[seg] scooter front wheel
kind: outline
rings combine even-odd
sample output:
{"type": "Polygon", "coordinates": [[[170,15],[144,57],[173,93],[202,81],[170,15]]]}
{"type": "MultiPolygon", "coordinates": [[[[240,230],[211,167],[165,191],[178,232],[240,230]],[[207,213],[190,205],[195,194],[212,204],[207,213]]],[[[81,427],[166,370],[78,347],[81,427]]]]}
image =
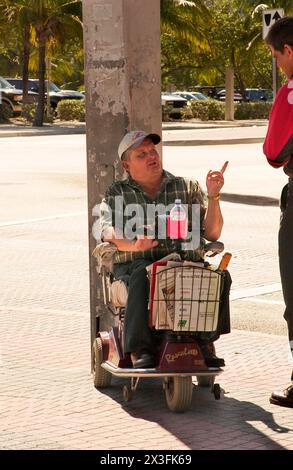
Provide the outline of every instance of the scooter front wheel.
{"type": "Polygon", "coordinates": [[[180,413],[185,411],[189,409],[191,405],[193,388],[192,380],[191,376],[176,376],[172,377],[166,377],[164,380],[164,388],[166,401],[168,406],[171,411],[180,413]]]}
{"type": "Polygon", "coordinates": [[[112,375],[108,371],[101,367],[102,359],[103,361],[102,346],[102,341],[99,337],[94,340],[92,352],[92,370],[94,386],[99,389],[100,388],[104,388],[109,386],[111,382],[112,375]]]}

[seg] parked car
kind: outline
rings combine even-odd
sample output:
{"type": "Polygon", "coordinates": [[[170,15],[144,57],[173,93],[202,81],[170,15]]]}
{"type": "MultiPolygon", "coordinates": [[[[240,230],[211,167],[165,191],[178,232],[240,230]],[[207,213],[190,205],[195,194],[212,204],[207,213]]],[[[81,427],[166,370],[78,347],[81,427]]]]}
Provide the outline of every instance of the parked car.
{"type": "Polygon", "coordinates": [[[206,96],[199,92],[183,92],[177,91],[173,93],[182,97],[189,101],[200,100],[206,100],[208,99],[206,96]]]}
{"type": "Polygon", "coordinates": [[[246,100],[249,102],[255,102],[259,101],[268,102],[272,102],[273,100],[273,93],[271,90],[267,89],[250,88],[246,88],[245,90],[246,100]]]}
{"type": "Polygon", "coordinates": [[[163,93],[161,95],[161,102],[162,106],[167,106],[171,109],[168,113],[170,117],[177,119],[181,117],[181,112],[187,104],[187,100],[184,98],[175,94],[171,94],[163,93]]]}
{"type": "Polygon", "coordinates": [[[223,90],[224,86],[224,85],[220,86],[195,86],[190,89],[191,94],[192,93],[199,92],[203,94],[205,96],[209,98],[216,98],[217,93],[222,90],[223,90]]]}
{"type": "MultiPolygon", "coordinates": [[[[226,99],[226,90],[224,89],[217,93],[216,98],[217,99],[221,101],[225,101],[226,99]]],[[[234,91],[234,102],[239,102],[243,101],[243,96],[238,92],[234,91]]]]}
{"type": "MultiPolygon", "coordinates": [[[[84,99],[84,95],[74,90],[62,90],[54,83],[50,81],[49,86],[50,103],[52,108],[56,108],[59,101],[66,99],[84,99]]],[[[39,90],[39,79],[29,79],[28,82],[29,91],[38,94],[39,90]]],[[[22,90],[23,88],[23,80],[20,78],[6,78],[10,83],[16,87],[22,90]]],[[[47,80],[46,82],[46,90],[47,88],[47,80]]]]}
{"type": "Polygon", "coordinates": [[[0,103],[4,103],[7,104],[10,109],[12,113],[16,115],[21,113],[22,108],[22,101],[23,97],[22,90],[18,89],[17,89],[13,86],[6,80],[2,77],[0,77],[0,103]]]}

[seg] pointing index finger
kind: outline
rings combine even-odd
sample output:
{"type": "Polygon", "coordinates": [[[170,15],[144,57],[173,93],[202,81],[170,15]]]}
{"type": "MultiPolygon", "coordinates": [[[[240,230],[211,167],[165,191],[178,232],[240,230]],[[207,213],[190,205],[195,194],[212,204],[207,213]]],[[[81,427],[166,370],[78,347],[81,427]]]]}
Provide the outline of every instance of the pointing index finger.
{"type": "Polygon", "coordinates": [[[228,165],[229,161],[226,161],[222,167],[220,171],[222,174],[224,173],[228,165]]]}

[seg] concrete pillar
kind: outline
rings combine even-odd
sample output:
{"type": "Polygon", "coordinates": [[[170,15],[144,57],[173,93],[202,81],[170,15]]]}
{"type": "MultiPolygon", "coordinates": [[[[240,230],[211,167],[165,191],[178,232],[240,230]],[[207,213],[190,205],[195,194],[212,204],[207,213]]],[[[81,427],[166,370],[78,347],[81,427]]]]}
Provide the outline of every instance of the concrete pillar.
{"type": "Polygon", "coordinates": [[[229,121],[233,121],[234,119],[234,71],[232,67],[227,67],[226,72],[226,85],[225,83],[226,90],[225,111],[225,119],[229,121]]]}
{"type": "Polygon", "coordinates": [[[160,2],[156,0],[83,0],[85,63],[86,113],[87,143],[88,185],[89,243],[91,310],[91,340],[96,335],[96,317],[101,315],[99,328],[107,328],[108,320],[104,314],[101,302],[101,288],[96,270],[96,264],[91,254],[97,242],[92,234],[92,228],[96,218],[93,214],[93,208],[100,202],[105,190],[121,172],[117,152],[118,144],[128,129],[143,129],[161,134],[160,61],[160,2]]]}

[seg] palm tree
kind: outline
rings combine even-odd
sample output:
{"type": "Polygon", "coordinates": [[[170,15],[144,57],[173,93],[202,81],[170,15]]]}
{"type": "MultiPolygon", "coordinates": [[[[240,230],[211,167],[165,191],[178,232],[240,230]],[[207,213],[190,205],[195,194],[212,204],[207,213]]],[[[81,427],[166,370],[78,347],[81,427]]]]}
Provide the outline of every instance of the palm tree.
{"type": "Polygon", "coordinates": [[[10,26],[15,25],[21,42],[23,46],[22,55],[22,66],[23,88],[23,100],[24,104],[27,100],[28,94],[29,62],[30,50],[31,45],[30,40],[30,32],[31,26],[29,20],[28,9],[22,4],[17,0],[13,1],[9,0],[5,0],[0,3],[4,4],[4,12],[10,24],[10,26]]]}
{"type": "Polygon", "coordinates": [[[205,0],[196,0],[192,1],[184,0],[161,0],[161,22],[162,66],[163,76],[168,82],[171,75],[176,81],[176,75],[181,75],[179,70],[189,73],[194,67],[190,59],[185,60],[183,57],[194,57],[201,51],[206,53],[210,50],[207,35],[208,30],[207,26],[210,22],[211,16],[203,1],[205,0]],[[178,55],[174,51],[182,47],[184,51],[183,56],[179,53],[183,60],[178,64],[172,57],[178,55]]]}
{"type": "Polygon", "coordinates": [[[23,72],[25,81],[27,82],[28,72],[28,65],[27,58],[29,55],[29,42],[38,46],[38,68],[39,90],[39,96],[37,109],[34,121],[34,125],[39,126],[43,125],[45,101],[45,84],[46,62],[46,49],[52,48],[59,42],[65,41],[66,37],[71,37],[75,34],[81,34],[82,29],[81,16],[81,0],[2,0],[1,0],[6,6],[7,15],[17,20],[23,31],[27,48],[24,51],[24,67],[23,72]]]}
{"type": "Polygon", "coordinates": [[[22,42],[18,33],[14,28],[11,28],[11,26],[7,20],[7,16],[5,11],[4,6],[3,0],[0,0],[0,33],[1,37],[0,46],[0,65],[1,75],[6,75],[13,69],[18,67],[18,46],[22,42]]]}
{"type": "MultiPolygon", "coordinates": [[[[285,16],[293,13],[293,5],[292,0],[271,0],[266,3],[260,3],[255,0],[240,0],[239,5],[248,12],[253,19],[255,32],[254,36],[250,42],[247,49],[249,54],[259,47],[263,44],[262,29],[262,15],[264,10],[271,9],[278,9],[283,8],[285,16]]],[[[277,83],[279,79],[277,70],[277,83]]]]}
{"type": "Polygon", "coordinates": [[[171,34],[178,37],[183,40],[202,49],[208,49],[208,43],[205,36],[206,30],[206,24],[210,18],[209,10],[205,6],[203,0],[196,0],[192,1],[184,0],[161,0],[161,25],[163,34],[171,34]]]}
{"type": "Polygon", "coordinates": [[[46,60],[46,45],[53,47],[55,41],[60,41],[68,35],[72,35],[73,30],[77,30],[76,25],[81,32],[81,23],[80,18],[77,14],[77,10],[81,3],[79,0],[39,0],[37,6],[33,0],[32,0],[33,6],[31,19],[34,30],[35,30],[39,53],[39,68],[38,72],[39,86],[39,98],[38,105],[34,121],[34,126],[41,126],[43,122],[45,98],[45,82],[46,60]]]}
{"type": "Polygon", "coordinates": [[[246,81],[249,75],[253,61],[259,49],[263,43],[261,31],[261,26],[256,18],[252,16],[253,9],[247,7],[246,0],[209,0],[209,7],[212,14],[212,24],[210,28],[210,37],[209,37],[211,52],[209,59],[206,62],[211,65],[210,74],[212,69],[216,70],[224,80],[227,68],[233,69],[238,86],[245,97],[246,81]]]}

